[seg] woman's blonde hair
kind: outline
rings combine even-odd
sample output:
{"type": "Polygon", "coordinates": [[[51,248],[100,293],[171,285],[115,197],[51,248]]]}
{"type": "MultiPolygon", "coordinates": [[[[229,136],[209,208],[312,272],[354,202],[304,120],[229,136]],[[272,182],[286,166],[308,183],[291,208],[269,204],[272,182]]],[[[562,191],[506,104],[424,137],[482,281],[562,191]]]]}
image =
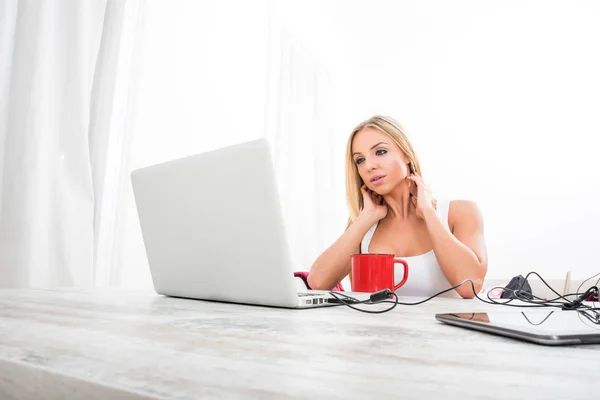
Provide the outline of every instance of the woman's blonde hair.
{"type": "Polygon", "coordinates": [[[422,176],[419,161],[411,143],[408,138],[404,127],[392,118],[387,116],[375,115],[356,126],[348,138],[346,156],[346,194],[348,206],[350,214],[347,227],[355,220],[363,206],[363,198],[360,190],[364,183],[358,172],[352,153],[352,142],[357,133],[366,128],[374,128],[385,134],[397,144],[414,168],[417,175],[422,176]]]}

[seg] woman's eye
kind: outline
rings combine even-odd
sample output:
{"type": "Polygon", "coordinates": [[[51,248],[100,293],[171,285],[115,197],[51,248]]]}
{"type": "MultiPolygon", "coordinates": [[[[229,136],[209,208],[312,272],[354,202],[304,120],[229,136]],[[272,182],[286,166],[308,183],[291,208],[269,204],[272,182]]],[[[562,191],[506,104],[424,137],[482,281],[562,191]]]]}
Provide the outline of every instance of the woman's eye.
{"type": "Polygon", "coordinates": [[[364,160],[364,158],[357,158],[355,161],[356,164],[359,164],[363,162],[364,160]]]}
{"type": "Polygon", "coordinates": [[[379,149],[378,151],[377,149],[376,155],[382,155],[387,153],[387,151],[383,149],[379,149]]]}

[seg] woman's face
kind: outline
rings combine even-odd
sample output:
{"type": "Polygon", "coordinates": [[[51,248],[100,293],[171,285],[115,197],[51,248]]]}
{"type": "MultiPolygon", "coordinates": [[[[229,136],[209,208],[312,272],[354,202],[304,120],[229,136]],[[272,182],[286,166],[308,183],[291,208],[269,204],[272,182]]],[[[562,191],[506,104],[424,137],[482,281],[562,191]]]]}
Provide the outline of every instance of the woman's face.
{"type": "Polygon", "coordinates": [[[369,189],[379,194],[384,195],[390,192],[404,180],[408,174],[408,160],[396,143],[384,133],[375,128],[367,127],[358,132],[355,136],[352,143],[352,156],[359,173],[363,181],[369,189]]]}

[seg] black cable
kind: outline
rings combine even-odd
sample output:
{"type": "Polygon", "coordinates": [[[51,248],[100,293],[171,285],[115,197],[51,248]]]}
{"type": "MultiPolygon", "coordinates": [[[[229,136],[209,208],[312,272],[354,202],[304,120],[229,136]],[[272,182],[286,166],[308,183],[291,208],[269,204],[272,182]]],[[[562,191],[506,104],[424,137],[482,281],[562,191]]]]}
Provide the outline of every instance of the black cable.
{"type": "Polygon", "coordinates": [[[574,309],[578,308],[582,305],[581,303],[586,299],[592,295],[596,296],[598,293],[598,288],[595,286],[590,288],[583,294],[569,304],[567,304],[563,305],[563,308],[568,309],[574,309]]]}
{"type": "MultiPolygon", "coordinates": [[[[600,276],[600,272],[584,280],[579,286],[577,290],[578,293],[584,283],[591,279],[593,279],[598,276],[600,276]]],[[[595,308],[595,302],[592,302],[593,307],[588,307],[588,309],[596,314],[597,319],[600,319],[600,314],[595,310],[600,310],[597,308],[595,308]]],[[[598,287],[600,283],[600,277],[596,282],[595,286],[598,287]]],[[[585,323],[581,317],[581,314],[577,314],[582,323],[585,323]]],[[[598,297],[598,293],[596,291],[596,297],[598,297]]]]}
{"type": "MultiPolygon", "coordinates": [[[[538,297],[526,291],[525,294],[521,294],[522,290],[515,289],[505,288],[497,286],[490,289],[487,296],[490,301],[496,301],[489,297],[489,292],[490,293],[496,289],[501,289],[513,292],[516,297],[516,300],[519,300],[536,304],[547,303],[560,303],[556,301],[561,297],[559,297],[552,299],[546,299],[538,297]],[[531,299],[539,300],[539,302],[534,301],[531,299]]],[[[563,297],[570,296],[575,296],[580,294],[574,293],[572,294],[567,294],[563,297]]],[[[507,302],[501,304],[505,304],[515,299],[513,298],[510,298],[507,302]]]]}
{"type": "MultiPolygon", "coordinates": [[[[361,312],[377,314],[384,313],[392,310],[398,305],[420,305],[438,296],[458,288],[466,283],[470,283],[475,298],[486,304],[497,305],[502,305],[523,308],[537,308],[548,307],[559,308],[565,310],[573,310],[582,309],[596,313],[597,308],[591,307],[581,303],[591,294],[598,294],[598,289],[597,285],[590,288],[584,293],[574,293],[561,295],[557,292],[537,273],[533,271],[528,273],[518,289],[512,289],[496,287],[491,290],[498,288],[511,291],[515,294],[516,299],[529,304],[510,304],[515,298],[511,298],[504,302],[498,301],[490,297],[490,291],[486,292],[488,300],[482,299],[475,290],[474,282],[468,279],[454,286],[433,295],[426,299],[411,303],[400,302],[397,295],[388,289],[377,292],[371,295],[370,299],[360,301],[343,293],[330,291],[329,293],[340,302],[339,306],[344,305],[348,307],[361,312]],[[536,275],[557,297],[549,300],[540,298],[522,290],[525,283],[531,274],[536,275]],[[353,306],[359,304],[368,305],[379,304],[381,303],[392,303],[392,306],[383,310],[365,310],[353,306]],[[579,296],[574,300],[569,300],[567,296],[579,296]],[[393,295],[394,301],[389,300],[393,295]],[[523,293],[527,293],[526,297],[523,293]],[[565,301],[557,301],[561,299],[565,301]]],[[[592,279],[600,274],[599,274],[585,280],[592,279]]]]}
{"type": "MultiPolygon", "coordinates": [[[[518,299],[524,302],[534,304],[529,306],[513,305],[511,306],[524,307],[550,307],[552,306],[564,309],[588,308],[590,306],[581,305],[581,294],[579,293],[565,295],[561,295],[557,292],[536,272],[533,271],[528,273],[518,289],[513,291],[518,299]],[[521,298],[520,295],[522,288],[529,277],[532,273],[539,277],[542,282],[553,292],[559,297],[549,300],[542,299],[527,292],[527,295],[542,301],[535,302],[528,298],[527,297],[521,298]],[[566,296],[571,296],[573,295],[580,296],[579,298],[573,301],[566,298],[566,296]],[[562,299],[566,302],[557,302],[558,299],[562,299]]],[[[488,291],[487,296],[490,301],[495,304],[508,305],[513,299],[506,302],[499,302],[489,297],[489,293],[488,291]]],[[[512,290],[510,289],[504,288],[504,290],[512,290]]]]}
{"type": "Polygon", "coordinates": [[[560,298],[564,299],[565,301],[569,302],[569,300],[564,297],[557,292],[536,272],[532,271],[527,274],[525,278],[521,284],[518,290],[522,290],[523,287],[530,275],[534,274],[538,277],[539,277],[542,282],[553,292],[560,298]]]}
{"type": "MultiPolygon", "coordinates": [[[[570,300],[566,299],[567,296],[581,296],[581,293],[576,293],[566,294],[562,296],[556,298],[550,299],[544,299],[533,295],[527,292],[528,297],[529,296],[533,298],[526,297],[520,297],[520,291],[506,288],[505,290],[513,291],[517,297],[516,299],[524,302],[536,305],[546,306],[550,304],[555,304],[560,305],[563,309],[568,307],[572,308],[572,304],[578,300],[570,300]],[[567,302],[562,302],[556,301],[561,298],[564,298],[567,302]]],[[[489,291],[487,296],[489,300],[495,304],[505,305],[515,299],[511,299],[505,302],[499,302],[489,297],[489,291]]],[[[499,288],[495,286],[491,291],[497,288],[499,288]]]]}
{"type": "Polygon", "coordinates": [[[396,307],[398,303],[398,297],[395,293],[388,290],[377,292],[370,296],[369,300],[358,301],[350,296],[343,294],[339,292],[330,292],[330,294],[343,304],[352,309],[362,312],[376,314],[384,313],[390,311],[396,307]],[[396,300],[391,307],[381,310],[366,310],[355,307],[351,304],[368,304],[370,305],[375,304],[379,304],[386,301],[385,299],[390,297],[387,296],[394,296],[396,300]],[[382,300],[376,301],[378,300],[372,301],[383,294],[387,295],[382,300]],[[343,299],[336,296],[341,296],[347,299],[343,299]]]}
{"type": "MultiPolygon", "coordinates": [[[[595,325],[600,325],[600,313],[597,312],[592,309],[592,312],[594,312],[595,316],[591,316],[585,311],[589,311],[590,310],[582,311],[577,310],[578,316],[578,317],[582,323],[588,326],[582,318],[582,315],[595,325]]],[[[597,327],[593,327],[591,328],[595,328],[597,327]]],[[[600,329],[600,326],[599,328],[596,329],[600,329]]]]}
{"type": "Polygon", "coordinates": [[[524,312],[521,312],[521,313],[524,317],[531,325],[538,326],[545,322],[555,311],[551,311],[541,322],[537,323],[535,323],[531,322],[524,312]]]}
{"type": "MultiPolygon", "coordinates": [[[[600,287],[599,285],[600,283],[600,278],[599,278],[596,283],[595,285],[596,287],[600,287]]],[[[595,297],[597,297],[595,298],[600,300],[600,293],[597,292],[595,296],[595,297]]],[[[594,308],[595,306],[595,301],[592,301],[592,304],[594,308]]]]}
{"type": "MultiPolygon", "coordinates": [[[[598,273],[588,278],[582,282],[579,286],[577,290],[578,293],[579,291],[585,282],[594,278],[598,276],[600,276],[600,273],[598,273]]],[[[600,283],[600,277],[598,281],[597,281],[595,286],[598,286],[598,283],[600,283]]]]}

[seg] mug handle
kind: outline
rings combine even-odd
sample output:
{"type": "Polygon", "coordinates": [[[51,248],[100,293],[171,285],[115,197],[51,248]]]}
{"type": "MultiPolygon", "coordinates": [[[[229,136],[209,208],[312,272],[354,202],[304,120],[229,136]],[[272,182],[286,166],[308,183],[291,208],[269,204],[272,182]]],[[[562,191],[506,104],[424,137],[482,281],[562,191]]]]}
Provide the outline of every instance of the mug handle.
{"type": "Polygon", "coordinates": [[[394,263],[402,263],[404,267],[404,273],[403,278],[401,282],[394,286],[394,291],[398,290],[399,288],[405,284],[408,278],[408,266],[407,262],[402,259],[398,258],[394,258],[394,263]]]}

